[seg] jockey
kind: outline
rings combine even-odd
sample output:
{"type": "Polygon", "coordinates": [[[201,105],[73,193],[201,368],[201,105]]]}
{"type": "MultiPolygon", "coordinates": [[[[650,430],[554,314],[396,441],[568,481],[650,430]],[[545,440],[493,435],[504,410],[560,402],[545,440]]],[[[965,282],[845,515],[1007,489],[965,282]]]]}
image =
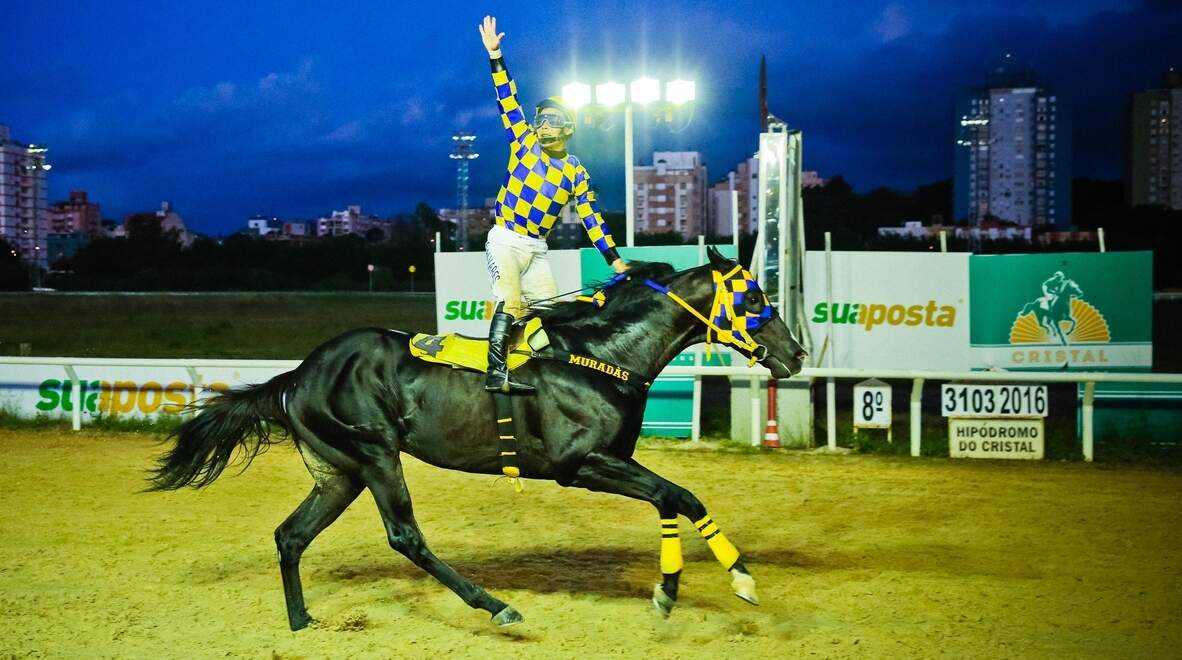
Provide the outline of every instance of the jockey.
{"type": "Polygon", "coordinates": [[[497,305],[490,326],[486,390],[505,392],[533,392],[533,386],[510,382],[507,363],[508,336],[514,321],[526,315],[529,305],[558,296],[557,286],[548,264],[546,237],[565,205],[574,197],[576,209],[592,242],[618,274],[629,268],[615,250],[615,244],[596,207],[589,174],[577,158],[566,151],[566,143],[575,131],[575,113],[557,96],[538,102],[531,127],[518,101],[515,84],[505,66],[500,47],[504,33],[497,33],[495,17],[486,16],[479,28],[484,47],[488,52],[502,121],[510,144],[509,166],[495,203],[495,224],[487,235],[486,262],[497,305]]]}

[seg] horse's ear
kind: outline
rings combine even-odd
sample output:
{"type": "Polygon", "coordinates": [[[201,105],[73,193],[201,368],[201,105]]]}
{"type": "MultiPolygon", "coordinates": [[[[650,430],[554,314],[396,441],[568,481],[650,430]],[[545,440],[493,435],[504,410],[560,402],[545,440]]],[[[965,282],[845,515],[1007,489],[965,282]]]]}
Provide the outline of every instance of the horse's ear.
{"type": "Polygon", "coordinates": [[[712,266],[717,270],[727,270],[732,261],[724,256],[713,246],[707,246],[707,256],[712,266]]]}

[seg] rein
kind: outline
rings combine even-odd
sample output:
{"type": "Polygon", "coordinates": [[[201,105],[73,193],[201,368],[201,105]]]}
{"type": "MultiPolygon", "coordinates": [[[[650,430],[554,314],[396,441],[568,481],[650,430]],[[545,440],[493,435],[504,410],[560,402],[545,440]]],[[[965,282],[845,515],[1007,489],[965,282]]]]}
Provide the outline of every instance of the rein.
{"type": "Polygon", "coordinates": [[[707,326],[706,341],[706,358],[711,356],[712,335],[716,336],[719,344],[732,344],[747,351],[749,360],[748,366],[752,367],[767,355],[767,347],[755,341],[748,328],[756,330],[771,318],[771,306],[764,295],[764,308],[760,315],[745,313],[740,315],[735,308],[734,295],[747,291],[754,282],[749,273],[739,264],[725,274],[712,270],[715,294],[711,309],[714,319],[707,318],[682,298],[667,287],[647,277],[643,282],[654,290],[667,296],[707,326]],[[729,331],[722,329],[717,322],[729,318],[733,328],[729,331]],[[734,288],[727,288],[726,283],[735,280],[734,288]]]}
{"type": "MultiPolygon", "coordinates": [[[[735,309],[737,295],[740,299],[749,290],[760,291],[752,275],[738,264],[724,275],[713,269],[714,297],[711,308],[712,319],[705,316],[672,290],[650,278],[644,278],[644,284],[674,301],[707,327],[706,340],[706,358],[711,357],[712,341],[732,345],[747,352],[750,368],[766,357],[767,347],[757,342],[750,334],[772,318],[773,309],[766,296],[762,294],[764,305],[760,314],[740,313],[735,309]],[[724,330],[719,324],[729,319],[731,323],[731,330],[724,330]]],[[[517,352],[531,357],[570,364],[597,371],[612,376],[623,384],[645,389],[651,386],[652,379],[641,373],[594,357],[575,354],[549,346],[541,351],[517,352]]],[[[619,273],[589,295],[580,295],[575,299],[602,307],[606,302],[605,289],[631,278],[627,273],[619,273]]]]}

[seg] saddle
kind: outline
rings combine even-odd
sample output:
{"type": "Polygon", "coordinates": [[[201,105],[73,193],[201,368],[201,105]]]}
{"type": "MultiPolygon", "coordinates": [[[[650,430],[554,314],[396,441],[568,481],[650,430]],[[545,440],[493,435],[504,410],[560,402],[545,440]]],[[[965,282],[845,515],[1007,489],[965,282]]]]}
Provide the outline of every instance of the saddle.
{"type": "MultiPolygon", "coordinates": [[[[453,333],[441,335],[418,333],[409,340],[410,353],[415,357],[428,362],[448,365],[455,369],[464,369],[482,373],[487,371],[488,340],[453,333]]],[[[511,339],[511,349],[508,355],[508,368],[512,371],[529,361],[532,353],[542,350],[549,345],[549,340],[542,326],[542,320],[535,316],[522,325],[515,326],[511,339]]]]}
{"type": "MultiPolygon", "coordinates": [[[[410,351],[413,356],[424,361],[482,373],[486,372],[488,367],[488,338],[477,338],[456,334],[435,335],[420,333],[413,336],[409,342],[410,351]]],[[[493,397],[496,412],[499,450],[502,472],[518,493],[523,492],[517,456],[516,431],[509,396],[494,392],[493,397]]],[[[508,369],[512,371],[529,361],[533,354],[549,346],[549,340],[538,317],[533,317],[522,325],[515,325],[510,338],[511,349],[507,357],[508,369]]]]}

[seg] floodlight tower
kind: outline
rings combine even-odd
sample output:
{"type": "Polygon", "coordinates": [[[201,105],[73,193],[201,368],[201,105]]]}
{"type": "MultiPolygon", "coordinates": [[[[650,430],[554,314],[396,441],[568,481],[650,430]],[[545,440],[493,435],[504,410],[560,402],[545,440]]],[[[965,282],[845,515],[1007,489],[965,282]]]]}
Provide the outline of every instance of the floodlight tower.
{"type": "Polygon", "coordinates": [[[457,233],[457,243],[460,250],[465,250],[467,246],[468,220],[469,161],[478,158],[479,154],[474,151],[475,134],[468,131],[455,131],[452,137],[454,148],[449,157],[457,161],[457,172],[456,176],[457,192],[457,200],[460,211],[459,225],[457,233]]]}
{"type": "Polygon", "coordinates": [[[30,144],[26,148],[27,155],[23,167],[33,192],[31,205],[33,234],[30,255],[33,268],[32,275],[32,288],[41,288],[41,265],[43,260],[48,261],[47,251],[42,249],[41,224],[45,217],[45,209],[42,199],[45,194],[44,184],[45,174],[53,167],[45,161],[48,149],[44,145],[30,144]]]}

